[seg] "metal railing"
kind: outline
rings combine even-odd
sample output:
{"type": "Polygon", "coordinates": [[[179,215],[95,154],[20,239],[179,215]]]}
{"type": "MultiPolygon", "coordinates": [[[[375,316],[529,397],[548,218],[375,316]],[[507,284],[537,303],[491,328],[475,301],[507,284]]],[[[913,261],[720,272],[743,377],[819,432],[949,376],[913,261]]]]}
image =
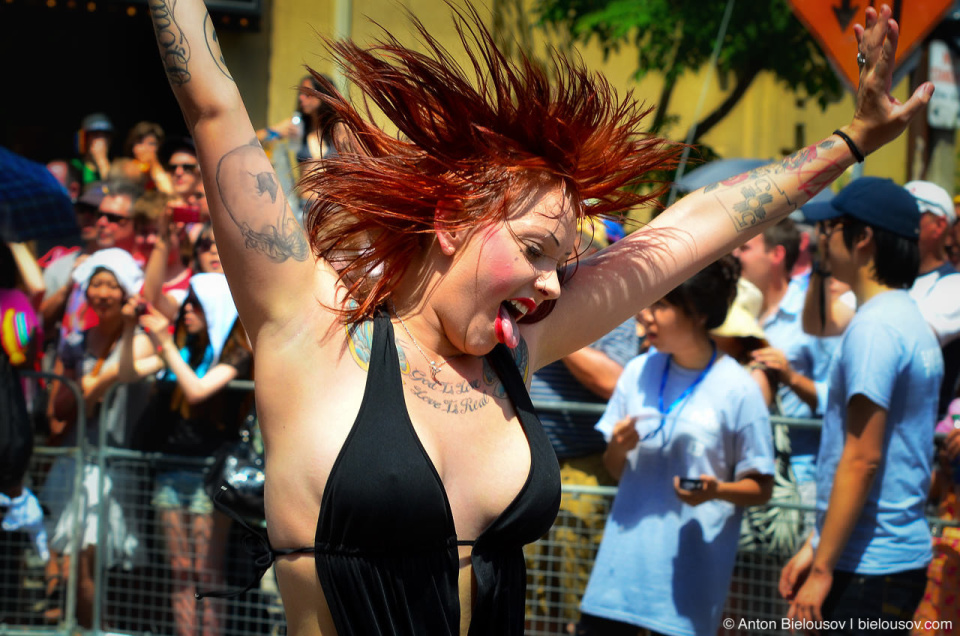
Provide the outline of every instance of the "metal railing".
{"type": "MultiPolygon", "coordinates": [[[[47,600],[44,567],[35,552],[22,539],[7,541],[3,549],[20,551],[14,567],[10,558],[0,562],[0,634],[74,634],[81,631],[91,634],[172,634],[177,630],[170,600],[172,574],[165,553],[163,528],[151,499],[157,469],[172,466],[208,466],[213,458],[184,458],[112,447],[108,444],[108,423],[99,421],[99,445],[86,444],[82,391],[76,384],[48,373],[23,373],[30,379],[63,379],[79,401],[78,446],[69,448],[37,446],[26,483],[44,502],[44,496],[57,491],[47,481],[52,466],[63,458],[74,460],[68,504],[76,520],[84,508],[84,466],[97,466],[98,498],[94,510],[99,519],[94,564],[94,600],[92,629],[82,630],[76,622],[79,550],[84,524],[74,527],[65,552],[71,555],[62,597],[47,600]],[[118,501],[127,533],[134,525],[139,555],[129,564],[112,563],[107,548],[115,539],[118,501]]],[[[564,506],[549,534],[526,548],[528,568],[527,635],[565,634],[578,615],[579,596],[588,579],[616,487],[563,486],[564,506]]],[[[779,621],[785,615],[786,605],[775,590],[780,568],[791,555],[739,550],[726,610],[728,617],[779,621]]],[[[223,621],[218,634],[285,634],[285,623],[272,569],[257,587],[240,599],[199,601],[201,610],[208,603],[218,604],[223,621]]],[[[254,574],[240,546],[239,535],[234,527],[224,546],[227,584],[241,584],[254,574]]],[[[534,402],[540,412],[566,411],[600,415],[605,405],[568,402],[534,402]]],[[[773,418],[775,422],[798,428],[818,428],[821,421],[773,418]]],[[[784,501],[772,501],[766,505],[789,510],[812,511],[811,507],[784,501]]],[[[228,385],[232,391],[251,391],[254,383],[236,380],[228,385]]],[[[934,532],[959,524],[930,518],[934,532]]],[[[116,397],[116,385],[106,395],[103,402],[109,406],[116,397]]],[[[55,558],[65,561],[65,554],[56,554],[55,558]]]]}

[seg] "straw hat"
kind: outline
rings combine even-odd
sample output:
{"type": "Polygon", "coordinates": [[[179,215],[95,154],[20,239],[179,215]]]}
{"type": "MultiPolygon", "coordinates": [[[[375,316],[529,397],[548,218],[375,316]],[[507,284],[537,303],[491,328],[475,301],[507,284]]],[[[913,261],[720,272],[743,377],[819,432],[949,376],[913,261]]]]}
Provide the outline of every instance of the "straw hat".
{"type": "Polygon", "coordinates": [[[766,341],[765,335],[757,320],[762,306],[762,292],[753,284],[742,277],[738,280],[736,296],[722,325],[711,331],[713,335],[724,337],[737,337],[742,338],[753,337],[766,341]]]}

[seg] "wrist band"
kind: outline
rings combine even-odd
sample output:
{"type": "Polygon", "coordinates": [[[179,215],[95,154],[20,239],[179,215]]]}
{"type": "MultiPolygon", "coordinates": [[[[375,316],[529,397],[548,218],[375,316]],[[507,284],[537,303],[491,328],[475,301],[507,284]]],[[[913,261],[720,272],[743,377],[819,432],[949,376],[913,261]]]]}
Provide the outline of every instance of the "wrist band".
{"type": "Polygon", "coordinates": [[[850,137],[839,129],[833,131],[833,133],[841,138],[847,145],[858,163],[863,163],[865,158],[863,154],[850,137]]]}

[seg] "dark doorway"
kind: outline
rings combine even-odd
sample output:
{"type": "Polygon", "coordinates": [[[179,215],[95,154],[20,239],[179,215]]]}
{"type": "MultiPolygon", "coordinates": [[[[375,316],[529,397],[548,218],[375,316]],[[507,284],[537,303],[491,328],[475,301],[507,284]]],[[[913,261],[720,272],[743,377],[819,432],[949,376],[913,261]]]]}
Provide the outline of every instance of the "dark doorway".
{"type": "MultiPolygon", "coordinates": [[[[120,0],[0,0],[0,55],[4,61],[0,97],[0,145],[39,162],[76,155],[76,138],[81,119],[94,111],[107,113],[116,128],[110,157],[121,156],[127,132],[139,120],[157,121],[168,135],[186,134],[186,126],[161,66],[146,3],[129,4],[120,0]]],[[[225,52],[236,52],[237,61],[230,69],[246,99],[247,110],[258,124],[266,109],[265,91],[269,54],[268,35],[260,29],[260,1],[248,0],[234,4],[257,11],[246,17],[210,8],[225,52]]]]}
{"type": "Polygon", "coordinates": [[[0,101],[0,144],[37,161],[72,156],[76,151],[76,132],[83,117],[92,112],[104,112],[112,119],[115,129],[112,156],[119,156],[127,130],[137,121],[148,120],[159,122],[168,134],[184,133],[186,128],[160,65],[146,6],[113,5],[103,0],[96,3],[97,9],[89,12],[87,0],[76,0],[75,8],[49,7],[16,1],[0,5],[0,49],[4,60],[3,97],[0,101]]]}

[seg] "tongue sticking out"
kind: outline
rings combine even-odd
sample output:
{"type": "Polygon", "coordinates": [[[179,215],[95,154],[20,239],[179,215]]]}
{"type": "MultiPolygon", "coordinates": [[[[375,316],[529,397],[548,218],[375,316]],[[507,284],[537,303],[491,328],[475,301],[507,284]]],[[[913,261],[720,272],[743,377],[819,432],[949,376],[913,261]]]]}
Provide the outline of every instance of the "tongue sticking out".
{"type": "Polygon", "coordinates": [[[499,341],[512,349],[517,347],[519,340],[519,330],[513,318],[504,304],[500,304],[498,316],[495,322],[495,327],[496,335],[499,341]]]}

